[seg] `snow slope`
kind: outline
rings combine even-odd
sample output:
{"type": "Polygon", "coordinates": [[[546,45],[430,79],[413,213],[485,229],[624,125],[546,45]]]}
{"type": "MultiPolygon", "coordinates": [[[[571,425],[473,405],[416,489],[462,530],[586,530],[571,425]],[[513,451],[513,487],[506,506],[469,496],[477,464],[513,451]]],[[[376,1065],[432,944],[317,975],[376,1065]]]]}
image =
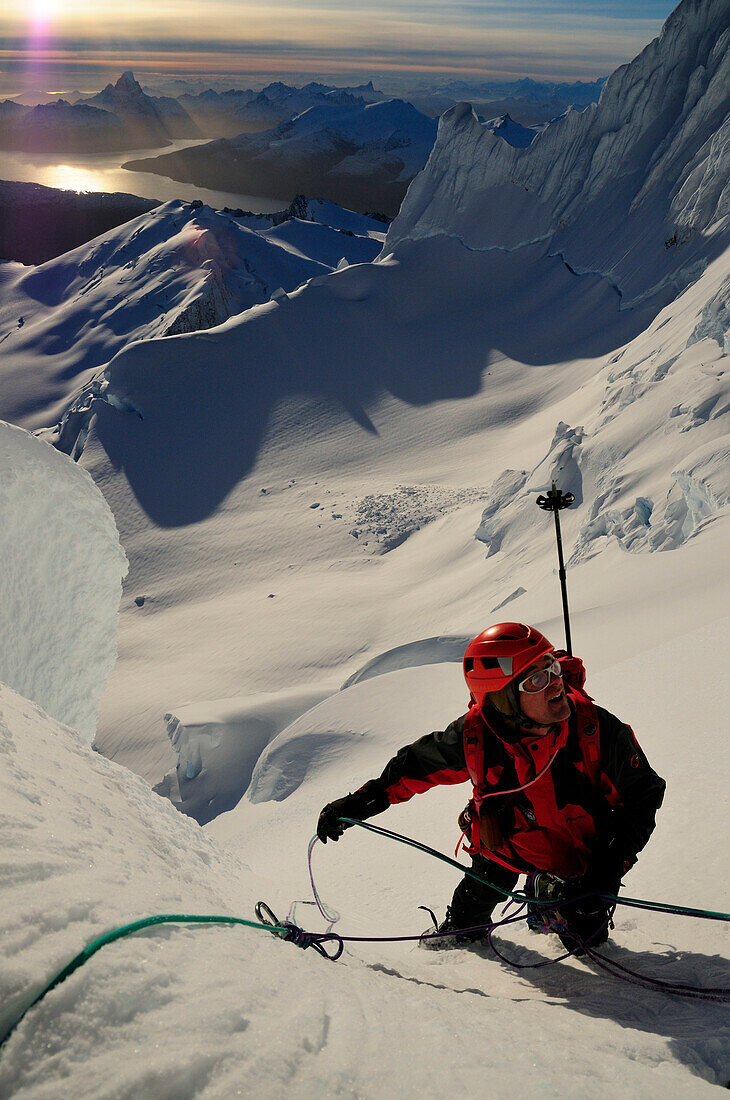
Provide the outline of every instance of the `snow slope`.
{"type": "MultiPolygon", "coordinates": [[[[579,617],[588,607],[618,605],[630,614],[656,569],[645,553],[660,546],[699,544],[700,574],[689,579],[696,600],[688,624],[663,619],[672,633],[710,613],[727,582],[712,550],[714,529],[727,523],[727,374],[722,346],[710,336],[686,346],[727,284],[727,258],[720,258],[676,303],[654,316],[619,309],[616,293],[596,276],[577,277],[537,248],[511,253],[473,252],[448,237],[403,243],[389,261],[341,270],[207,333],[136,345],[114,360],[108,371],[109,390],[144,419],[101,408],[82,459],[109,497],[132,563],[122,629],[137,653],[155,654],[155,677],[147,676],[137,659],[116,667],[99,744],[107,753],[125,752],[116,730],[135,728],[137,741],[129,762],[155,780],[170,768],[161,716],[195,699],[221,699],[303,683],[334,690],[371,657],[394,646],[435,635],[475,633],[489,612],[551,622],[558,611],[552,528],[534,506],[535,496],[566,470],[581,505],[564,517],[566,554],[585,569],[570,580],[579,617]],[[606,588],[603,555],[613,556],[613,597],[606,588]],[[169,387],[164,361],[174,373],[176,389],[169,387]],[[151,597],[141,609],[133,604],[140,593],[151,597]],[[438,541],[447,527],[447,549],[438,541]]],[[[647,614],[636,621],[637,645],[649,643],[656,631],[647,614]]],[[[609,631],[614,661],[625,645],[620,614],[609,631]]]]}
{"type": "MultiPolygon", "coordinates": [[[[457,658],[462,640],[501,617],[532,621],[559,645],[563,632],[552,521],[534,503],[555,476],[577,501],[562,517],[574,645],[587,663],[590,692],[631,726],[668,787],[656,832],[625,883],[628,895],[727,910],[725,641],[728,628],[728,346],[730,263],[720,190],[725,102],[715,101],[726,41],[725,5],[682,1],[657,43],[608,83],[599,107],[555,124],[520,151],[458,112],[441,123],[454,157],[440,139],[378,261],[329,270],[208,330],[138,341],[120,351],[105,369],[105,391],[80,459],[108,500],[131,564],[121,608],[118,660],[104,696],[95,753],[2,688],[0,754],[11,809],[0,822],[7,869],[0,926],[14,956],[1,975],[3,1002],[14,1011],[87,940],[115,924],[166,908],[249,914],[258,898],[316,929],[305,856],[320,807],[375,774],[403,743],[454,718],[467,704],[457,658]],[[649,238],[677,196],[699,213],[692,239],[614,263],[612,252],[643,233],[626,209],[651,177],[644,210],[649,238]],[[532,163],[546,199],[504,182],[505,156],[514,169],[532,163]],[[157,782],[202,819],[241,798],[202,830],[149,790],[157,782]],[[553,211],[575,199],[569,225],[553,224],[553,211]],[[606,190],[596,182],[605,147],[606,190]],[[586,251],[586,272],[569,248],[586,251]]],[[[516,972],[481,950],[426,954],[411,944],[352,944],[338,965],[252,930],[156,930],[106,948],[27,1016],[0,1060],[0,1093],[54,1097],[60,1088],[94,1096],[389,1095],[703,1096],[730,1081],[727,1006],[674,999],[608,978],[578,961],[516,972]]],[[[316,880],[344,935],[416,935],[429,922],[417,905],[443,910],[457,880],[447,867],[353,828],[338,845],[314,848],[316,880]]],[[[730,986],[726,925],[620,910],[609,950],[616,961],[649,976],[704,986],[730,986]]],[[[440,788],[390,811],[380,821],[449,853],[465,788],[440,788]]],[[[501,940],[505,954],[525,964],[556,958],[556,944],[519,928],[501,940]]],[[[298,250],[317,226],[307,221],[286,244],[298,250]]]]}
{"type": "MultiPolygon", "coordinates": [[[[0,1094],[15,1097],[52,1097],[62,1090],[95,1097],[263,1095],[321,1096],[444,1095],[456,1088],[468,1095],[505,1097],[524,1090],[547,1096],[609,1098],[620,1088],[632,1097],[707,1096],[727,1078],[727,1020],[724,1006],[675,999],[620,983],[575,960],[545,969],[515,971],[481,951],[422,952],[413,944],[355,944],[334,964],[252,929],[164,926],[104,948],[27,1015],[5,1047],[0,1065],[0,1094]]],[[[465,693],[456,669],[442,667],[389,673],[344,692],[295,725],[261,758],[259,786],[297,776],[301,782],[284,800],[242,804],[205,833],[150,792],[142,780],[80,745],[75,735],[5,688],[0,688],[0,765],[9,801],[1,826],[7,863],[0,928],[13,957],[0,976],[3,1026],[14,1020],[35,992],[93,937],[130,920],[161,912],[197,912],[250,917],[254,902],[264,896],[281,915],[296,900],[296,919],[315,928],[303,855],[321,799],[371,769],[389,748],[387,723],[396,720],[404,738],[458,708],[465,693]]],[[[710,905],[722,903],[723,864],[697,860],[685,837],[695,827],[697,798],[708,810],[707,846],[722,848],[722,719],[718,696],[671,701],[674,667],[690,649],[713,679],[721,677],[723,622],[649,651],[590,686],[604,697],[622,680],[621,703],[645,729],[644,746],[671,783],[657,835],[631,877],[632,894],[710,905]],[[704,730],[692,754],[686,754],[685,723],[704,730]],[[664,692],[658,710],[643,691],[649,677],[664,692]]],[[[401,847],[353,830],[337,846],[315,851],[315,874],[326,901],[340,909],[342,934],[417,934],[426,921],[416,904],[442,905],[454,884],[453,872],[401,847]]],[[[652,976],[704,985],[728,985],[729,967],[720,955],[726,936],[713,924],[621,911],[610,950],[616,960],[652,976]]],[[[450,787],[394,810],[385,823],[433,842],[454,824],[463,791],[450,787]]],[[[519,930],[499,938],[502,951],[524,964],[558,955],[554,943],[519,930]]]]}
{"type": "MultiPolygon", "coordinates": [[[[231,217],[194,204],[170,201],[63,255],[31,269],[17,264],[0,265],[0,370],[3,380],[0,413],[33,429],[57,423],[74,397],[120,349],[136,340],[208,328],[253,305],[269,300],[277,290],[291,291],[314,275],[326,273],[345,257],[353,262],[373,259],[382,241],[366,235],[376,223],[366,222],[358,234],[320,225],[316,230],[290,222],[261,235],[231,217]]],[[[348,213],[331,208],[346,222],[348,213]]],[[[78,402],[86,404],[84,392],[78,402]]]]}

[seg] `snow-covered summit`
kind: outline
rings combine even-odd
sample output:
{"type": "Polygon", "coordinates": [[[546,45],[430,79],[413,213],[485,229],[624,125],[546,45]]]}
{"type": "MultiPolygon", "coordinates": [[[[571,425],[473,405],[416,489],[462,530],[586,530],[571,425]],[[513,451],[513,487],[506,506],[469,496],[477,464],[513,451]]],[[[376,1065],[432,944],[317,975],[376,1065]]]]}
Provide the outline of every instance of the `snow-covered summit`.
{"type": "MultiPolygon", "coordinates": [[[[385,156],[396,153],[403,162],[401,177],[406,179],[420,169],[433,144],[437,127],[436,121],[424,115],[409,103],[398,98],[366,104],[358,103],[311,107],[294,118],[280,124],[272,133],[262,136],[259,140],[283,156],[300,156],[304,145],[313,156],[341,145],[356,146],[359,155],[385,156]]],[[[236,142],[247,148],[254,139],[242,137],[236,142]]]]}
{"type": "Polygon", "coordinates": [[[297,214],[276,228],[268,217],[248,219],[260,223],[254,230],[238,219],[203,206],[176,201],[163,204],[65,254],[32,269],[11,263],[0,267],[0,368],[3,378],[0,414],[34,428],[56,423],[71,405],[85,404],[84,394],[77,394],[120,349],[137,340],[211,328],[250,307],[270,300],[274,294],[289,292],[316,275],[326,274],[342,262],[372,261],[382,244],[384,226],[332,205],[304,200],[297,214]]]}
{"type": "Polygon", "coordinates": [[[716,256],[726,240],[730,199],[727,182],[730,163],[730,6],[727,0],[682,0],[657,37],[630,64],[620,67],[606,82],[598,105],[567,113],[543,129],[526,148],[515,148],[497,138],[490,127],[481,125],[468,104],[458,105],[441,117],[437,141],[425,170],[414,182],[387,239],[390,249],[400,240],[442,233],[456,234],[473,248],[513,248],[530,240],[545,239],[553,253],[561,253],[574,270],[600,272],[622,291],[625,306],[659,291],[669,297],[688,282],[709,253],[716,256]]]}
{"type": "Polygon", "coordinates": [[[485,123],[486,128],[490,129],[494,134],[502,138],[510,145],[517,148],[524,148],[530,145],[538,131],[538,127],[528,127],[516,122],[507,113],[485,123]]]}

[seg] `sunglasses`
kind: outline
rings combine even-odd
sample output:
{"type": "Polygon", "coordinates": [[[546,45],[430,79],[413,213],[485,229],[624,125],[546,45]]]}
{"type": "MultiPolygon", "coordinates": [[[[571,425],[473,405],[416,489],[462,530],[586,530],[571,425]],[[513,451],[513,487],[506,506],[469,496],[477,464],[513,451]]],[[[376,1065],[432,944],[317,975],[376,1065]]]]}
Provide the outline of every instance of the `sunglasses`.
{"type": "Polygon", "coordinates": [[[519,692],[536,693],[542,691],[549,685],[550,681],[553,677],[558,678],[562,677],[562,670],[559,660],[555,660],[545,668],[532,673],[518,683],[517,687],[519,692]]]}

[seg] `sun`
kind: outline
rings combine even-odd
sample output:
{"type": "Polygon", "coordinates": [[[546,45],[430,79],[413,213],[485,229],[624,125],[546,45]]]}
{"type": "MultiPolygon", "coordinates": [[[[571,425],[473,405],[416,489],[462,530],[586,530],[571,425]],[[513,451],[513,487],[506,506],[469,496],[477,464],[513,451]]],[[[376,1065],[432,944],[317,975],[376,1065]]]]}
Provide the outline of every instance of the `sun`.
{"type": "Polygon", "coordinates": [[[31,0],[29,6],[31,23],[36,26],[46,26],[55,20],[59,14],[59,4],[58,0],[31,0]]]}

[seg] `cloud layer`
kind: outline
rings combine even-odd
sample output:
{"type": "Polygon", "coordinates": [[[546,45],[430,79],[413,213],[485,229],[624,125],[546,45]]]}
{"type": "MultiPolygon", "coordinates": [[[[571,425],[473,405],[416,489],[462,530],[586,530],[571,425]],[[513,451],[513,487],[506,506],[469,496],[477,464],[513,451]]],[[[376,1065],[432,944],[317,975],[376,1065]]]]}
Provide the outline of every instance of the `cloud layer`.
{"type": "Polygon", "coordinates": [[[588,0],[568,4],[563,0],[364,0],[355,7],[343,0],[276,0],[270,6],[243,0],[158,0],[153,6],[146,0],[111,1],[101,7],[92,0],[6,0],[0,19],[0,67],[56,62],[62,64],[107,61],[117,68],[125,57],[139,68],[141,59],[157,57],[168,70],[174,55],[177,69],[207,71],[277,69],[284,71],[397,71],[458,73],[510,78],[528,75],[556,79],[592,79],[634,56],[658,31],[674,5],[670,0],[588,0]]]}

